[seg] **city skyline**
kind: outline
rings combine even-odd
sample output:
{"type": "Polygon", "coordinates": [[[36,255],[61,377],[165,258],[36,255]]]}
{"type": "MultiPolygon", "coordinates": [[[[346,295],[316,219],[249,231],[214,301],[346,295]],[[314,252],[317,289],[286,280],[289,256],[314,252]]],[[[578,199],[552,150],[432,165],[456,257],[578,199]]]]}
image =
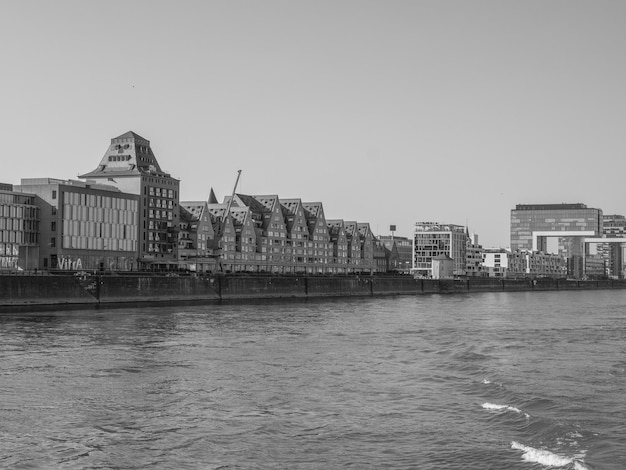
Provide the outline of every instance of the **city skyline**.
{"type": "Polygon", "coordinates": [[[583,203],[609,214],[626,212],[621,199],[621,177],[616,168],[624,149],[626,97],[623,90],[626,5],[615,2],[319,2],[311,3],[145,2],[94,4],[64,1],[6,4],[0,32],[5,63],[0,120],[4,133],[5,166],[0,181],[13,184],[30,177],[73,178],[88,171],[106,150],[110,137],[132,130],[150,140],[164,170],[181,180],[181,200],[207,200],[211,186],[221,201],[231,193],[238,168],[243,170],[239,191],[248,194],[270,194],[322,202],[329,217],[368,221],[375,234],[386,234],[395,223],[398,235],[411,236],[416,221],[425,220],[468,225],[484,247],[509,246],[509,213],[518,203],[583,203]]]}

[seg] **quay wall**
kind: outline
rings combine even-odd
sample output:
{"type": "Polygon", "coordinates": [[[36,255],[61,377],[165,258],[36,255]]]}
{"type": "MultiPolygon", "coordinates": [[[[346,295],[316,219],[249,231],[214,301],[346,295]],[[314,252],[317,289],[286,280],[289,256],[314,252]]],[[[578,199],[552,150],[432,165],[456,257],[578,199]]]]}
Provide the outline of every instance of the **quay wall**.
{"type": "Polygon", "coordinates": [[[93,293],[101,304],[127,302],[159,302],[193,300],[219,300],[219,286],[214,278],[204,278],[186,277],[172,278],[160,276],[126,276],[122,277],[94,276],[99,282],[99,292],[93,293]]]}
{"type": "Polygon", "coordinates": [[[69,304],[97,304],[98,302],[87,286],[82,284],[79,279],[72,276],[58,276],[0,275],[0,306],[24,305],[69,304]]]}
{"type": "Polygon", "coordinates": [[[303,298],[440,294],[530,291],[603,289],[626,289],[626,280],[597,280],[583,281],[559,279],[508,279],[474,278],[455,280],[415,279],[409,276],[265,276],[243,275],[192,276],[170,277],[144,274],[130,275],[95,275],[91,274],[73,275],[0,275],[0,310],[11,311],[11,307],[25,307],[75,305],[91,306],[133,303],[200,302],[224,301],[246,299],[303,298]]]}

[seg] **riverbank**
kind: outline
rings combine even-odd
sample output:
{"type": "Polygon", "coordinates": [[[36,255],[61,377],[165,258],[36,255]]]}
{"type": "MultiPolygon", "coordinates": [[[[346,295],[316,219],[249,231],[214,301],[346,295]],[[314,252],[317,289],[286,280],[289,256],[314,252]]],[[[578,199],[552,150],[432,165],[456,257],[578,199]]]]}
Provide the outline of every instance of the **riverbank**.
{"type": "Polygon", "coordinates": [[[190,276],[173,277],[149,275],[96,275],[84,273],[80,275],[0,275],[0,310],[11,311],[14,306],[23,309],[65,305],[92,306],[138,303],[213,302],[248,299],[302,298],[433,294],[508,291],[582,290],[593,289],[626,289],[626,280],[604,280],[582,281],[558,279],[507,279],[473,278],[461,280],[415,279],[409,276],[261,276],[246,275],[190,276]]]}

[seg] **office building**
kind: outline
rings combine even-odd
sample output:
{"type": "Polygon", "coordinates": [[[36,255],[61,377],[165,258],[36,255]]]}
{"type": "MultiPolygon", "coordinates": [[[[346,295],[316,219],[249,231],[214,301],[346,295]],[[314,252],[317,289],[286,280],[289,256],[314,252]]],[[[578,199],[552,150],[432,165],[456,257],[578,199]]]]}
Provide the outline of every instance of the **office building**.
{"type": "Polygon", "coordinates": [[[39,241],[40,210],[34,194],[28,194],[14,191],[12,185],[6,184],[0,184],[0,271],[32,270],[37,268],[40,240],[39,241]]]}
{"type": "Polygon", "coordinates": [[[525,250],[558,253],[566,257],[584,254],[584,237],[600,237],[603,230],[603,221],[602,210],[588,207],[584,204],[577,203],[575,204],[519,204],[511,211],[510,238],[512,251],[525,250]]]}
{"type": "Polygon", "coordinates": [[[39,206],[40,222],[40,244],[37,267],[46,270],[96,270],[129,271],[137,269],[138,246],[138,196],[122,192],[113,186],[50,178],[31,178],[22,180],[15,190],[36,196],[35,202],[39,206]]]}

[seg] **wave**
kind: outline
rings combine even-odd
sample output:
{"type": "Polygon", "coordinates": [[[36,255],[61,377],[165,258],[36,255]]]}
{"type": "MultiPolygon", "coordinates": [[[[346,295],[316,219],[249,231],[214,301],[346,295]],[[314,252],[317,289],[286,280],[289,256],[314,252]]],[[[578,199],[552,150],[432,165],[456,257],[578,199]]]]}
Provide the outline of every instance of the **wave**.
{"type": "Polygon", "coordinates": [[[515,407],[508,405],[501,405],[489,403],[483,403],[481,407],[488,410],[503,411],[507,411],[514,412],[518,414],[523,415],[527,418],[530,418],[530,415],[515,407]]]}
{"type": "Polygon", "coordinates": [[[501,383],[496,381],[493,381],[487,378],[483,378],[481,382],[484,385],[493,385],[499,388],[503,388],[505,386],[501,383]]]}
{"type": "Polygon", "coordinates": [[[511,448],[522,451],[522,459],[528,462],[535,463],[549,467],[564,467],[573,465],[574,470],[590,470],[581,459],[581,457],[570,457],[564,456],[542,449],[538,449],[524,445],[515,441],[512,441],[511,448]]]}

